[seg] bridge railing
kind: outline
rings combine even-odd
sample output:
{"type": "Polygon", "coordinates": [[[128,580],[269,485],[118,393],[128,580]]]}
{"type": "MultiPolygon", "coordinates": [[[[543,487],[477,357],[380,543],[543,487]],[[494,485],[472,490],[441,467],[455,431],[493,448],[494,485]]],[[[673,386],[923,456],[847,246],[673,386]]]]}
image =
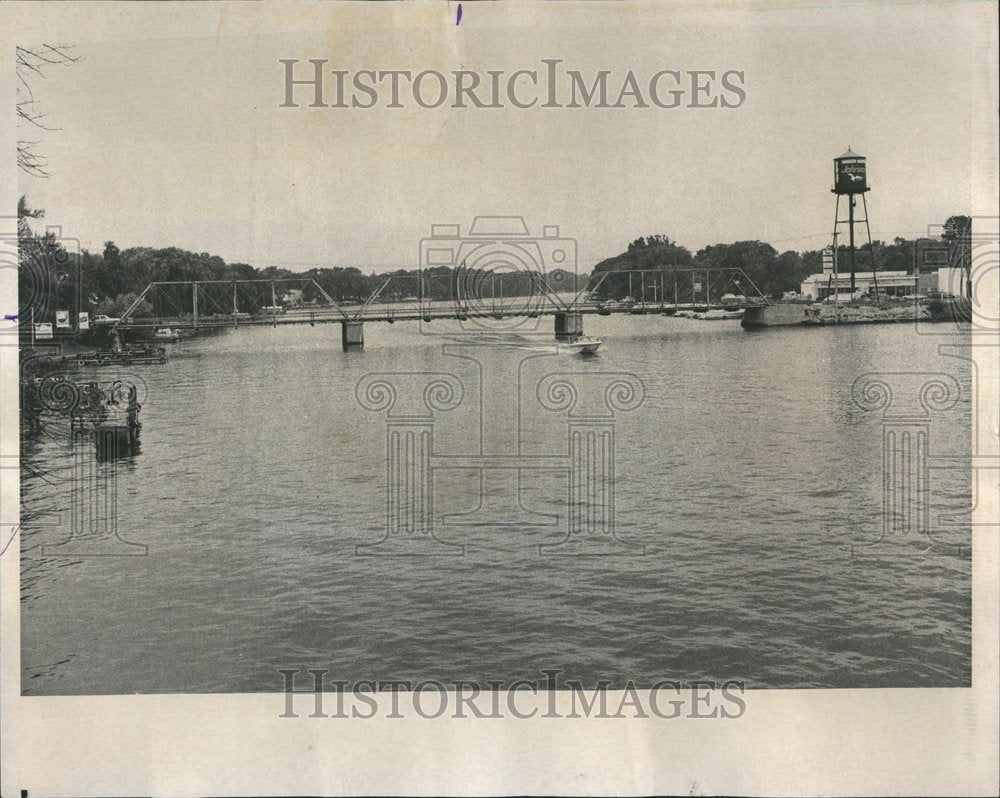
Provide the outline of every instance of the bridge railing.
{"type": "Polygon", "coordinates": [[[737,307],[752,305],[769,304],[768,300],[746,273],[739,267],[711,267],[707,268],[664,266],[651,269],[611,270],[596,272],[592,276],[593,286],[589,288],[589,298],[596,301],[626,303],[643,308],[658,307],[662,309],[673,308],[722,306],[730,305],[737,307]]]}
{"type": "Polygon", "coordinates": [[[429,318],[476,316],[530,316],[571,311],[643,311],[708,307],[739,307],[769,303],[741,268],[698,268],[665,266],[660,268],[593,272],[585,285],[575,278],[570,286],[564,272],[557,272],[558,280],[538,272],[426,272],[386,275],[368,296],[335,299],[312,278],[178,281],[157,281],[149,284],[118,321],[115,327],[214,327],[230,325],[309,321],[362,321],[368,319],[429,318]]]}

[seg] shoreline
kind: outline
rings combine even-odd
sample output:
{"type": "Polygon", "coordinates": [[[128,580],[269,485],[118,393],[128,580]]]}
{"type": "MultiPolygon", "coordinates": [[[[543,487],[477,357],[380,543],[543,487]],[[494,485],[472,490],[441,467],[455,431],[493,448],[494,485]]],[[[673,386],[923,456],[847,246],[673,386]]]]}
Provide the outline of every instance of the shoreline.
{"type": "Polygon", "coordinates": [[[842,306],[838,308],[812,303],[787,302],[746,309],[740,325],[745,329],[759,329],[771,327],[824,327],[846,325],[898,323],[933,323],[968,320],[969,315],[961,306],[946,305],[944,311],[933,312],[928,305],[908,305],[882,308],[867,306],[842,306]]]}

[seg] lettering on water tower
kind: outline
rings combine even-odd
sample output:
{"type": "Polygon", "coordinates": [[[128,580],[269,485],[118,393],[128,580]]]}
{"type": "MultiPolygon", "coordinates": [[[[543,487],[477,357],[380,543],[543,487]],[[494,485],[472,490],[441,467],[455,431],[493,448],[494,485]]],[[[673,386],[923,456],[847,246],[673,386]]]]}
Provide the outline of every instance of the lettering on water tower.
{"type": "Polygon", "coordinates": [[[855,194],[868,192],[866,164],[865,158],[854,153],[849,149],[845,154],[835,160],[835,186],[833,191],[838,194],[855,194]]]}

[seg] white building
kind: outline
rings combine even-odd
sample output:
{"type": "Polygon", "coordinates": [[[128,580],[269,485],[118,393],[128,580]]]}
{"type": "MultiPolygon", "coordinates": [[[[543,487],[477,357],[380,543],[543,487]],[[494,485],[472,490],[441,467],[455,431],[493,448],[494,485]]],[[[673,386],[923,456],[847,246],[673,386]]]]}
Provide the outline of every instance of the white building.
{"type": "MultiPolygon", "coordinates": [[[[916,277],[904,271],[881,271],[875,272],[855,272],[855,297],[875,291],[877,285],[878,291],[884,295],[899,296],[915,293],[916,277]]],[[[810,275],[801,284],[801,294],[814,300],[821,300],[838,293],[843,300],[852,299],[850,273],[841,273],[835,278],[831,272],[810,275]]]]}
{"type": "Polygon", "coordinates": [[[966,273],[964,269],[951,267],[944,267],[937,270],[937,290],[947,294],[951,294],[956,297],[969,298],[970,294],[970,288],[966,273]]]}

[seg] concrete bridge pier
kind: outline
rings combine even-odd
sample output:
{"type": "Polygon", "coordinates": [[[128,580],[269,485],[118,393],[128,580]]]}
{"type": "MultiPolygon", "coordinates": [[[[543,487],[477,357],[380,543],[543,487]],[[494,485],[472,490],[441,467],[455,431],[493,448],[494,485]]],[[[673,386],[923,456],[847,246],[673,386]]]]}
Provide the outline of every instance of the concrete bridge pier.
{"type": "Polygon", "coordinates": [[[582,335],[584,330],[583,319],[583,314],[578,311],[572,311],[568,312],[557,312],[554,318],[555,336],[557,340],[561,340],[572,339],[582,335]]]}
{"type": "Polygon", "coordinates": [[[344,321],[342,324],[342,344],[344,351],[353,348],[362,348],[364,345],[363,322],[359,321],[344,321]]]}

